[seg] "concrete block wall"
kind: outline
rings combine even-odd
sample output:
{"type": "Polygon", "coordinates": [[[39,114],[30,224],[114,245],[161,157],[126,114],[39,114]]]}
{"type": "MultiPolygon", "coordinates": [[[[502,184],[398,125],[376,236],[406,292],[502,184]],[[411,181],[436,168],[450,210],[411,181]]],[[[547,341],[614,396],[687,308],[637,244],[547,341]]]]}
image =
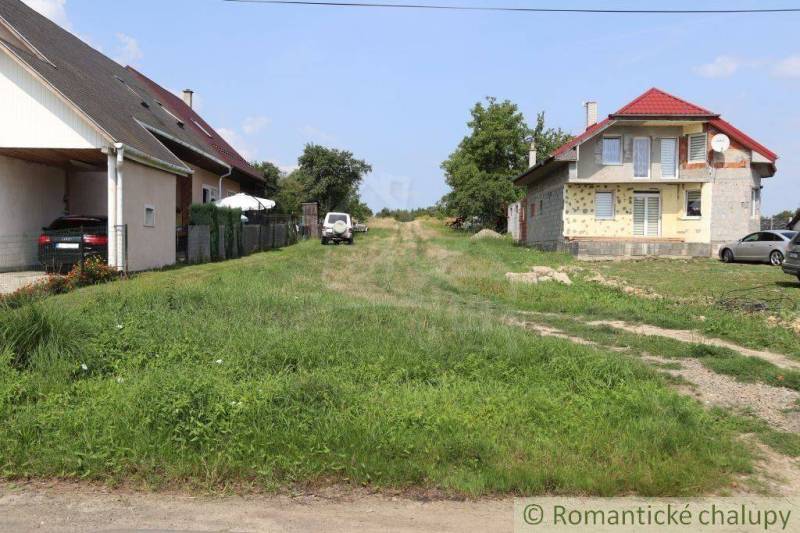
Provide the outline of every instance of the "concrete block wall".
{"type": "Polygon", "coordinates": [[[739,169],[729,168],[727,169],[714,169],[716,174],[712,183],[711,232],[711,243],[720,244],[741,238],[760,229],[760,205],[756,205],[756,216],[753,216],[752,195],[753,190],[761,187],[761,177],[750,168],[739,169]]]}
{"type": "Polygon", "coordinates": [[[554,172],[529,186],[523,207],[526,211],[526,243],[532,245],[541,246],[558,241],[563,237],[564,187],[568,177],[568,169],[565,167],[554,172]]]}

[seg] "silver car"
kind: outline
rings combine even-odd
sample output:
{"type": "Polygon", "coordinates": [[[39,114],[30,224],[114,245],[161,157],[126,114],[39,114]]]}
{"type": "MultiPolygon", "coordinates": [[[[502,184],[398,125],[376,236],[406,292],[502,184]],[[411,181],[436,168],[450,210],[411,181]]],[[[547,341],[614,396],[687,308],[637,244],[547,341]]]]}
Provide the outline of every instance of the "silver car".
{"type": "Polygon", "coordinates": [[[725,262],[730,263],[737,261],[768,262],[773,265],[778,266],[782,264],[787,254],[787,249],[791,240],[797,235],[797,231],[783,230],[765,230],[748,235],[740,240],[723,245],[720,249],[720,258],[725,262]]]}

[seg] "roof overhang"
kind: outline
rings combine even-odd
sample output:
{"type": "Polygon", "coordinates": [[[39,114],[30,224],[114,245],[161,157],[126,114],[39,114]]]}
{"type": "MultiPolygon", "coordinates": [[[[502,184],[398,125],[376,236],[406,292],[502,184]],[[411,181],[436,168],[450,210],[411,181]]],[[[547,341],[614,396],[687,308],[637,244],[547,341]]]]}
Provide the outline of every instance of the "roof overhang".
{"type": "Polygon", "coordinates": [[[578,155],[574,149],[559,157],[553,156],[546,159],[522,173],[512,180],[515,186],[520,187],[528,185],[548,175],[555,170],[567,165],[576,160],[576,157],[563,157],[563,155],[572,154],[578,155]]]}

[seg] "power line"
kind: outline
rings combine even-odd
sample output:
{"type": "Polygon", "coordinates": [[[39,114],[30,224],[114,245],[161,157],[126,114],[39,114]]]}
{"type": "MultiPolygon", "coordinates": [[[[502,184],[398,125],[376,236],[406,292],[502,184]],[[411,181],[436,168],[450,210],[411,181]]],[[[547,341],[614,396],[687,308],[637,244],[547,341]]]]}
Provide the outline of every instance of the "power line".
{"type": "Polygon", "coordinates": [[[374,8],[439,10],[460,11],[483,11],[537,13],[570,13],[593,14],[755,14],[778,13],[800,13],[800,7],[786,8],[725,9],[602,9],[515,7],[453,5],[431,4],[391,4],[372,2],[348,2],[316,0],[223,0],[228,2],[325,7],[374,8]]]}

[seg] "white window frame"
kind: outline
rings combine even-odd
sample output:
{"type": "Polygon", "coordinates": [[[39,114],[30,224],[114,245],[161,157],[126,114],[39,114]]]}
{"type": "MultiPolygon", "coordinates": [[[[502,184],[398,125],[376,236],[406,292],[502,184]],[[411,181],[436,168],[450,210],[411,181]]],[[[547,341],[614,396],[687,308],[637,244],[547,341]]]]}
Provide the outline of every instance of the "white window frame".
{"type": "Polygon", "coordinates": [[[645,136],[636,136],[633,138],[632,151],[632,166],[633,178],[637,180],[647,180],[651,178],[652,170],[652,138],[645,136]],[[647,140],[648,144],[648,155],[647,176],[636,176],[636,140],[647,140]]]}
{"type": "MultiPolygon", "coordinates": [[[[674,147],[675,151],[674,155],[675,167],[675,171],[674,175],[668,176],[664,175],[663,170],[663,158],[660,159],[662,160],[661,167],[661,177],[664,179],[678,179],[680,170],[679,153],[679,139],[676,137],[664,137],[660,139],[661,144],[665,139],[674,141],[674,147]]],[[[659,146],[660,152],[659,156],[663,155],[663,149],[661,145],[659,146]]]]}
{"type": "Polygon", "coordinates": [[[212,203],[220,198],[217,197],[218,191],[216,187],[211,186],[207,185],[203,185],[202,188],[203,191],[209,191],[209,195],[210,201],[208,202],[203,202],[206,203],[212,203]]]}
{"type": "Polygon", "coordinates": [[[615,220],[615,195],[613,191],[595,191],[595,220],[615,220]],[[610,216],[599,216],[597,207],[598,203],[598,198],[601,194],[606,195],[604,194],[610,195],[611,199],[611,212],[610,216]]]}
{"type": "Polygon", "coordinates": [[[143,226],[152,228],[156,226],[156,210],[155,206],[148,204],[144,204],[144,213],[143,226]],[[152,211],[152,223],[148,223],[148,211],[152,211]]]}
{"type": "Polygon", "coordinates": [[[623,143],[623,139],[621,135],[603,135],[601,143],[602,164],[609,166],[621,166],[623,163],[623,152],[624,148],[623,143]],[[605,153],[604,144],[607,139],[614,139],[618,140],[619,144],[619,161],[607,161],[605,158],[605,153]]]}
{"type": "Polygon", "coordinates": [[[704,132],[700,133],[689,134],[687,137],[687,163],[708,163],[708,135],[704,132]],[[692,138],[702,136],[704,141],[704,146],[703,155],[702,159],[692,159],[691,147],[692,143],[692,138]]]}
{"type": "Polygon", "coordinates": [[[702,189],[690,189],[685,191],[684,206],[684,218],[693,220],[702,219],[702,189]],[[700,194],[701,210],[701,215],[689,215],[689,194],[695,192],[700,194]]]}

